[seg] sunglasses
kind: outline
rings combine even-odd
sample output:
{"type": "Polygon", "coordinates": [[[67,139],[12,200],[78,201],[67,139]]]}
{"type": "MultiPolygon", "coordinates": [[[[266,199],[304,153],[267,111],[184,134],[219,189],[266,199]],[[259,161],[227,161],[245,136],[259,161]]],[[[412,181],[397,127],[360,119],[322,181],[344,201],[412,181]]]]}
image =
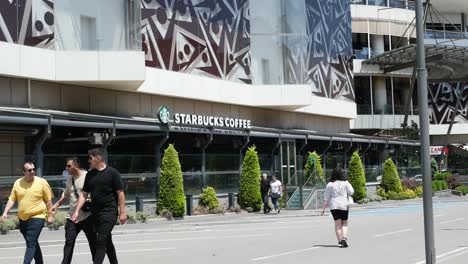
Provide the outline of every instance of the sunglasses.
{"type": "Polygon", "coordinates": [[[30,173],[35,171],[37,169],[33,168],[31,169],[25,170],[25,171],[30,173]]]}
{"type": "Polygon", "coordinates": [[[73,166],[71,165],[66,165],[66,168],[71,168],[73,166]]]}

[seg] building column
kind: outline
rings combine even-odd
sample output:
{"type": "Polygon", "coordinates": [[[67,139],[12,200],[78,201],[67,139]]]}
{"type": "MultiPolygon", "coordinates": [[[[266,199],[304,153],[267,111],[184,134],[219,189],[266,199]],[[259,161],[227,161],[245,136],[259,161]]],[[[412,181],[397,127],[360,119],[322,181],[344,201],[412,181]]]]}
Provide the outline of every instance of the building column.
{"type": "Polygon", "coordinates": [[[373,96],[374,108],[377,112],[378,113],[382,113],[385,108],[387,95],[386,94],[386,86],[385,77],[377,76],[373,76],[372,79],[373,96]]]}
{"type": "Polygon", "coordinates": [[[384,53],[384,36],[382,35],[372,35],[371,38],[371,55],[374,56],[378,54],[384,53]]]}

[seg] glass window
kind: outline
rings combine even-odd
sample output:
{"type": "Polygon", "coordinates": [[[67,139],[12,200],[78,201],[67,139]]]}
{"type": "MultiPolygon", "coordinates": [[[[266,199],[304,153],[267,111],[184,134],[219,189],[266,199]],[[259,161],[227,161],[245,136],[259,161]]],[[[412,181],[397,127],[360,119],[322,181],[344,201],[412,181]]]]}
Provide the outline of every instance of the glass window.
{"type": "Polygon", "coordinates": [[[356,98],[356,102],[358,109],[358,114],[371,114],[371,104],[370,81],[370,77],[366,76],[355,76],[354,81],[354,86],[356,98]]]}
{"type": "Polygon", "coordinates": [[[367,59],[369,55],[369,50],[368,35],[365,33],[353,33],[352,36],[352,42],[354,53],[356,59],[367,59]]]}
{"type": "Polygon", "coordinates": [[[387,6],[386,0],[368,0],[368,5],[383,6],[387,6]]]}
{"type": "Polygon", "coordinates": [[[389,6],[392,7],[397,8],[401,8],[406,9],[406,0],[389,0],[389,6]]]}

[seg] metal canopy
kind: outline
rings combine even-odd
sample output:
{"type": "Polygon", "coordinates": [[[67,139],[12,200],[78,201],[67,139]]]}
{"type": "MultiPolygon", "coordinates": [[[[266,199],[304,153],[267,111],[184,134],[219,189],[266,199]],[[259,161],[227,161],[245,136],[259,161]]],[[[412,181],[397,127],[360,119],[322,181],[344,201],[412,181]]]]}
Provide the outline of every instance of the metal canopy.
{"type": "Polygon", "coordinates": [[[222,128],[191,125],[168,125],[162,124],[158,122],[153,118],[124,118],[108,116],[101,116],[67,112],[50,110],[30,109],[6,107],[0,107],[0,124],[15,124],[45,126],[82,127],[103,129],[130,130],[136,131],[155,132],[164,131],[176,133],[188,133],[259,137],[267,138],[294,139],[311,139],[325,141],[337,141],[361,143],[386,144],[414,146],[419,146],[419,142],[414,140],[394,139],[393,138],[385,139],[348,133],[331,133],[306,130],[287,130],[254,126],[249,130],[244,129],[222,128]]]}
{"type": "MultiPolygon", "coordinates": [[[[430,83],[445,82],[463,82],[468,81],[468,47],[459,47],[439,44],[435,45],[425,44],[425,55],[428,72],[428,80],[430,83]]],[[[414,67],[416,60],[416,44],[412,44],[407,46],[401,47],[381,54],[373,57],[363,62],[364,64],[371,65],[378,65],[384,73],[388,73],[400,70],[414,67]]]]}

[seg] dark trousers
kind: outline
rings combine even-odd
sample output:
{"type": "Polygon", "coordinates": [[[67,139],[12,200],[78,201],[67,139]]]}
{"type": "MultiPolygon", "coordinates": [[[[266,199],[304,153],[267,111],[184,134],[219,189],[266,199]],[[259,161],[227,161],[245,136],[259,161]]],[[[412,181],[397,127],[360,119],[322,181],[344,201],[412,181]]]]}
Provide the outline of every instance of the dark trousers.
{"type": "Polygon", "coordinates": [[[96,233],[94,230],[92,215],[87,218],[77,223],[72,222],[70,219],[67,219],[65,226],[65,240],[64,253],[63,257],[62,264],[70,264],[72,260],[75,243],[77,237],[82,229],[87,238],[91,253],[93,261],[95,257],[95,251],[96,233]]]}
{"type": "Polygon", "coordinates": [[[23,264],[30,264],[34,258],[36,264],[43,264],[43,258],[40,246],[39,247],[38,239],[42,230],[44,226],[45,220],[37,218],[32,218],[26,221],[20,220],[20,231],[24,238],[26,242],[26,252],[25,252],[23,264]]]}
{"type": "Polygon", "coordinates": [[[117,221],[117,215],[114,213],[98,213],[94,215],[95,226],[97,234],[96,243],[96,253],[94,261],[94,264],[102,264],[106,254],[106,252],[109,259],[110,264],[118,264],[118,262],[114,245],[112,241],[112,237],[111,233],[117,221]]]}
{"type": "Polygon", "coordinates": [[[262,195],[263,197],[263,209],[264,213],[268,213],[270,211],[269,202],[269,198],[268,193],[266,193],[262,195]]]}

